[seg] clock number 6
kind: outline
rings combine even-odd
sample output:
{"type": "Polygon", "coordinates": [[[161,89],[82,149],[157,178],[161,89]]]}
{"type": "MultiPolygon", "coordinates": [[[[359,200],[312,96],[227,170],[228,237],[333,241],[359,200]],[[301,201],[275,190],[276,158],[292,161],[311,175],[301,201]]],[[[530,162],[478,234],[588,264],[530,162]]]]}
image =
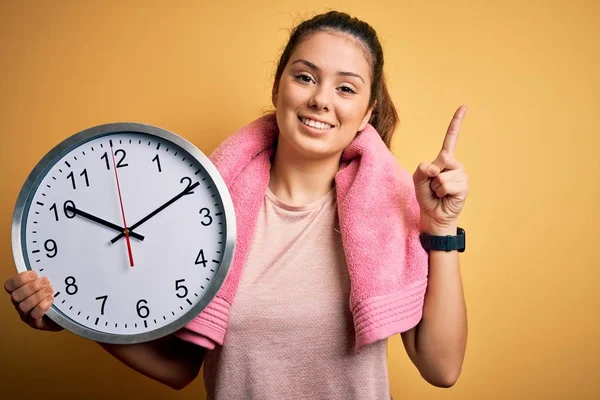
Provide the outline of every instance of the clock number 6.
{"type": "Polygon", "coordinates": [[[177,292],[181,289],[183,289],[183,294],[177,293],[176,294],[177,297],[179,298],[183,298],[187,297],[188,293],[188,290],[186,286],[179,284],[185,282],[185,279],[180,279],[175,281],[175,289],[177,292]]]}
{"type": "Polygon", "coordinates": [[[143,299],[139,300],[136,306],[138,315],[141,318],[147,318],[149,315],[149,308],[145,305],[149,302],[146,301],[148,300],[143,299]],[[146,315],[142,315],[142,311],[144,314],[146,315]],[[143,305],[140,304],[144,303],[143,304],[143,305]]]}

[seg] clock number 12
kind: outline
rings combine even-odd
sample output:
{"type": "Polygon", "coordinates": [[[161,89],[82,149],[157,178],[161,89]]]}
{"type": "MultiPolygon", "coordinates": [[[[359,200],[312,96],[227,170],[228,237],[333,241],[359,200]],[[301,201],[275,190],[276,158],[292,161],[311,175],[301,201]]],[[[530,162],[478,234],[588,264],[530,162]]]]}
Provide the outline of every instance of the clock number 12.
{"type": "MultiPolygon", "coordinates": [[[[126,152],[122,149],[119,149],[115,151],[115,157],[118,157],[120,154],[121,156],[115,167],[120,168],[128,166],[128,164],[123,162],[126,156],[126,152]]],[[[107,170],[110,170],[110,165],[107,153],[105,151],[101,158],[105,160],[107,170]]]]}

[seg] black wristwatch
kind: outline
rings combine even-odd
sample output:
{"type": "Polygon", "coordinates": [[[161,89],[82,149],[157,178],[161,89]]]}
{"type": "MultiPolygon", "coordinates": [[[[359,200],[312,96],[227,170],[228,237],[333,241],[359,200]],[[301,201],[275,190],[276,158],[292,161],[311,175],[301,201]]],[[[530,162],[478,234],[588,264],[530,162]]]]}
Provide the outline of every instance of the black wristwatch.
{"type": "Polygon", "coordinates": [[[466,247],[466,237],[465,230],[459,227],[458,227],[456,236],[449,235],[443,236],[430,235],[425,233],[420,233],[420,240],[424,249],[429,250],[440,250],[447,251],[458,250],[458,252],[464,252],[466,247]]]}

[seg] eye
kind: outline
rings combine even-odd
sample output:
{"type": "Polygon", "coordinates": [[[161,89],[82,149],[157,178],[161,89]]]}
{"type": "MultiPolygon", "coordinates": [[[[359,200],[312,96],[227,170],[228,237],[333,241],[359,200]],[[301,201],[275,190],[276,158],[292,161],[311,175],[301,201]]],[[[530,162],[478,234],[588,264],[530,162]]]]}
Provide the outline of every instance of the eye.
{"type": "Polygon", "coordinates": [[[300,81],[306,83],[314,82],[313,78],[309,75],[305,73],[301,73],[297,75],[296,74],[295,78],[300,81]]]}
{"type": "Polygon", "coordinates": [[[342,86],[341,85],[340,90],[345,93],[356,94],[356,91],[352,88],[349,86],[342,86]]]}

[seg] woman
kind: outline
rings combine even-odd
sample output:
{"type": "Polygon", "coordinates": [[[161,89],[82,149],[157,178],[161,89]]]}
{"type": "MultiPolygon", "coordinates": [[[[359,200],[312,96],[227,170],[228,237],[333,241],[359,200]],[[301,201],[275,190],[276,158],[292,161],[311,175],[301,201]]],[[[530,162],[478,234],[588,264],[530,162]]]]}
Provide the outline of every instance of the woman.
{"type": "MultiPolygon", "coordinates": [[[[352,319],[348,304],[350,285],[342,240],[333,230],[337,225],[337,212],[335,179],[343,151],[370,122],[389,149],[397,115],[385,85],[382,50],[375,31],[367,24],[343,13],[329,12],[304,22],[295,28],[279,62],[274,81],[272,96],[278,133],[276,151],[271,163],[269,182],[259,214],[252,246],[229,317],[224,344],[209,352],[190,332],[176,334],[151,342],[133,345],[101,345],[114,356],[140,373],[174,388],[183,388],[196,378],[204,361],[205,382],[209,398],[341,398],[374,399],[389,398],[386,339],[378,341],[355,353],[352,319]],[[310,253],[310,262],[303,256],[310,253]]],[[[459,376],[465,352],[467,331],[466,314],[456,251],[432,251],[429,256],[428,285],[420,322],[412,329],[402,332],[403,343],[410,358],[426,381],[441,387],[453,386],[459,376]]],[[[432,235],[456,235],[457,219],[467,195],[467,179],[462,166],[452,157],[465,107],[461,107],[455,114],[438,157],[431,163],[420,163],[413,176],[415,193],[420,209],[420,231],[432,235]]],[[[38,330],[58,330],[62,329],[44,316],[53,302],[51,282],[31,271],[11,278],[4,284],[22,320],[38,330]]]]}

